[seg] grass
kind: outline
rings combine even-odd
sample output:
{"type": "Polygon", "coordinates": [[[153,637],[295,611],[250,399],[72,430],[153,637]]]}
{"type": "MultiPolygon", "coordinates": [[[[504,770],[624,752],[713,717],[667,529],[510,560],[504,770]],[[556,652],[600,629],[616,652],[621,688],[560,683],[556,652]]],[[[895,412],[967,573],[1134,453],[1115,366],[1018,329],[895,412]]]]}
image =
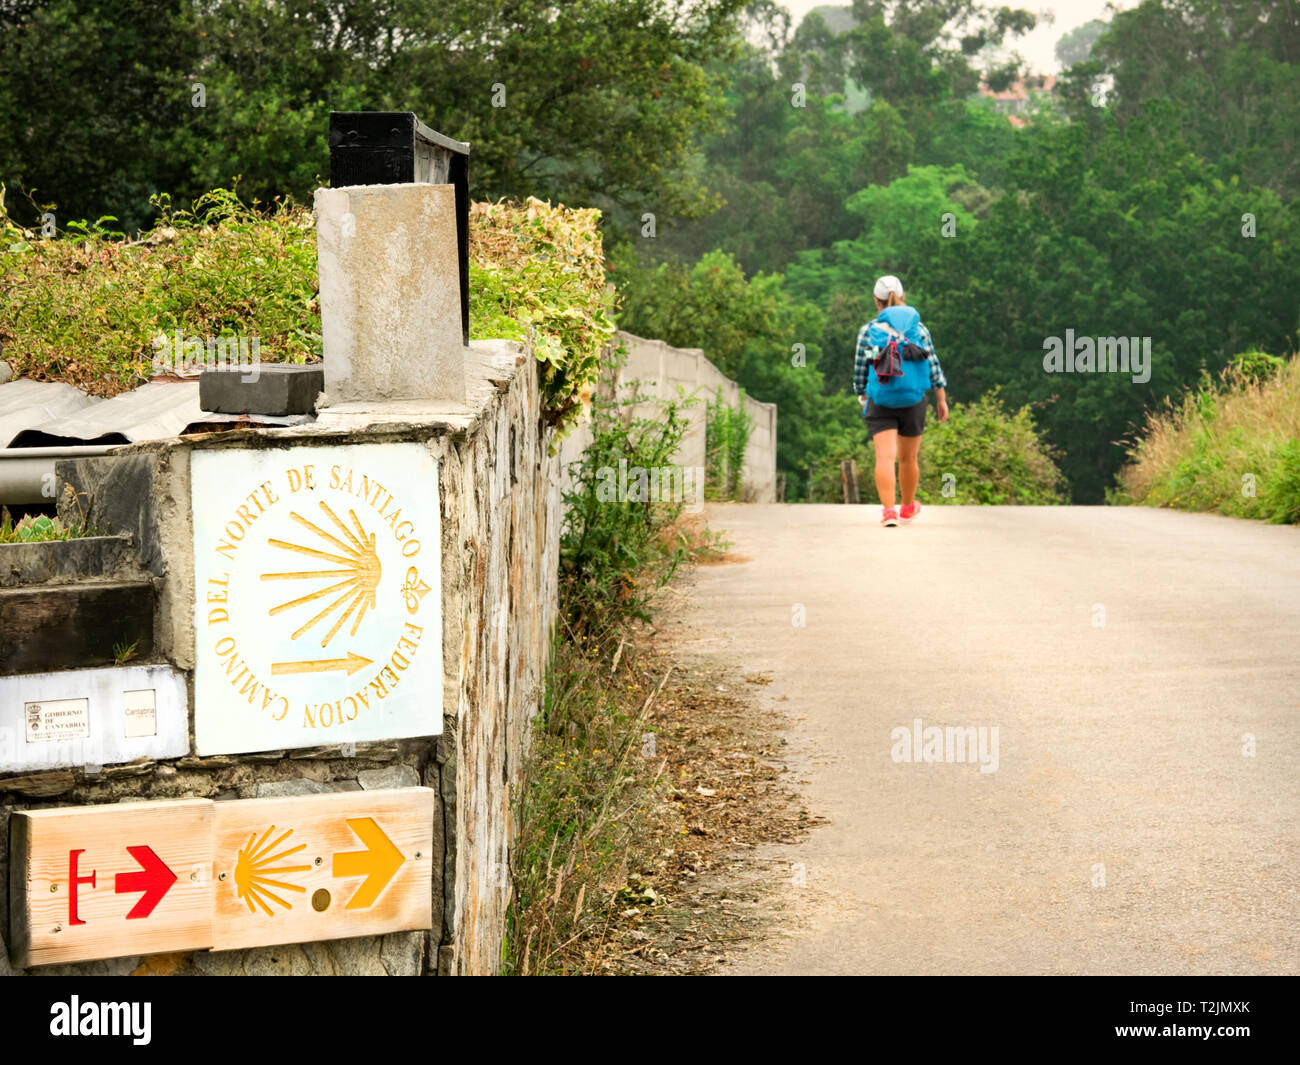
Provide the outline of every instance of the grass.
{"type": "Polygon", "coordinates": [[[587,971],[586,960],[599,954],[585,940],[599,939],[609,924],[612,908],[636,871],[637,859],[653,839],[662,804],[657,796],[663,768],[644,720],[655,691],[655,681],[638,655],[620,646],[617,661],[570,637],[556,641],[542,711],[535,722],[519,813],[520,832],[511,858],[514,890],[505,970],[522,976],[587,971]]]}
{"type": "Polygon", "coordinates": [[[1200,387],[1150,414],[1140,437],[1129,451],[1129,462],[1121,471],[1110,501],[1206,512],[1283,523],[1300,523],[1300,359],[1282,360],[1250,353],[1241,357],[1217,380],[1205,379],[1200,387]]]}
{"type": "Polygon", "coordinates": [[[661,418],[631,418],[637,395],[595,399],[592,408],[593,441],[570,469],[571,485],[565,493],[559,570],[560,628],[547,676],[542,709],[534,723],[518,811],[519,835],[512,855],[513,896],[503,969],[520,975],[597,971],[613,917],[639,889],[635,876],[653,863],[654,840],[666,807],[660,794],[662,768],[646,718],[666,677],[662,664],[639,650],[638,626],[651,623],[657,598],[685,563],[714,558],[724,546],[680,500],[621,498],[610,490],[610,472],[621,467],[651,469],[669,467],[687,426],[676,404],[665,403],[661,418]]]}
{"type": "MultiPolygon", "coordinates": [[[[601,972],[604,947],[622,910],[646,901],[644,880],[659,859],[663,838],[682,833],[679,809],[666,800],[671,787],[656,739],[658,726],[650,720],[671,668],[645,647],[641,633],[624,614],[620,638],[611,642],[608,632],[587,635],[566,622],[554,645],[540,712],[534,722],[518,809],[519,832],[512,854],[512,896],[503,970],[516,976],[601,972]]],[[[655,534],[665,550],[680,552],[680,563],[715,560],[728,546],[696,517],[678,515],[660,525],[655,534]]]]}

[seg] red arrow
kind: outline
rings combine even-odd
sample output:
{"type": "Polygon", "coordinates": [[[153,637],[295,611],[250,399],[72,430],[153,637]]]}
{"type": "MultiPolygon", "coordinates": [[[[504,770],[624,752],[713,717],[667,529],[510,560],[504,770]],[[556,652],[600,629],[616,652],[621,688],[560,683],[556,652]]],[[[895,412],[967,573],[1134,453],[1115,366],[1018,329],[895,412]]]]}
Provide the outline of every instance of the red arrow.
{"type": "Polygon", "coordinates": [[[147,918],[177,880],[175,873],[147,846],[128,846],[127,851],[141,865],[141,871],[117,874],[115,878],[115,893],[126,893],[143,892],[141,897],[126,915],[127,919],[147,918]]]}

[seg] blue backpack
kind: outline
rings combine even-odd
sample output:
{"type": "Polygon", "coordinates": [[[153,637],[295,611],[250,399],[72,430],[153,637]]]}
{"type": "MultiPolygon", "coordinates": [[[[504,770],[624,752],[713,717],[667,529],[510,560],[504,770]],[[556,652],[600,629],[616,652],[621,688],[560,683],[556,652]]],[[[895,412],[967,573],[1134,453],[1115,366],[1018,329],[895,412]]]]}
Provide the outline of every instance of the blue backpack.
{"type": "Polygon", "coordinates": [[[872,366],[878,380],[883,383],[903,376],[903,361],[919,361],[928,359],[928,351],[920,345],[914,343],[904,334],[893,328],[888,322],[878,319],[872,323],[873,327],[881,329],[888,338],[888,342],[881,350],[881,354],[873,361],[872,366]]]}
{"type": "MultiPolygon", "coordinates": [[[[924,329],[918,312],[910,306],[900,305],[884,309],[868,326],[868,341],[880,354],[871,363],[867,391],[869,400],[879,406],[897,408],[912,406],[923,399],[929,383],[928,356],[924,329]]],[[[868,404],[863,407],[863,418],[867,416],[868,404]]]]}

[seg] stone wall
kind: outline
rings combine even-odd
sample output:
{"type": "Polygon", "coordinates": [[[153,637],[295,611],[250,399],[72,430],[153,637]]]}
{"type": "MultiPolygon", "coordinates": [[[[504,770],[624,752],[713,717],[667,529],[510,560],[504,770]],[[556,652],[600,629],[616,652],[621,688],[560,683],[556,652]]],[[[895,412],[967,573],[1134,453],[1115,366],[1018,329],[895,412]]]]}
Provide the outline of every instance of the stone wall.
{"type": "MultiPolygon", "coordinates": [[[[510,892],[509,857],[531,719],[538,708],[555,617],[562,464],[579,456],[590,438],[584,426],[565,440],[559,456],[549,456],[550,433],[540,425],[536,363],[516,344],[484,341],[465,350],[466,403],[354,403],[323,409],[316,425],[274,430],[243,429],[129,446],[108,455],[60,462],[60,509],[72,520],[86,519],[130,543],[110,542],[113,581],[147,583],[153,590],[152,647],[133,666],[155,663],[180,671],[188,688],[190,753],[173,758],[0,774],[0,975],[11,971],[3,939],[9,928],[9,816],[16,810],[183,798],[226,800],[426,786],[436,793],[434,844],[441,857],[430,900],[434,930],[225,952],[201,951],[43,967],[40,972],[124,974],[479,974],[499,969],[510,892]],[[440,505],[444,731],[439,737],[199,757],[194,746],[195,588],[190,458],[198,450],[314,447],[421,441],[437,462],[440,505]]],[[[687,412],[691,427],[677,460],[685,466],[704,466],[705,403],[721,391],[729,405],[740,403],[740,389],[698,352],[622,334],[630,356],[606,390],[637,380],[641,392],[666,398],[695,394],[701,401],[687,412]]],[[[754,424],[743,473],[749,499],[774,498],[776,407],[744,397],[754,424]]],[[[67,583],[68,573],[45,573],[42,559],[25,557],[13,579],[67,583]]]]}
{"type": "MultiPolygon", "coordinates": [[[[689,424],[675,462],[690,469],[705,467],[707,403],[715,402],[720,389],[723,401],[733,409],[741,403],[742,391],[738,384],[721,373],[705,356],[703,350],[675,348],[660,340],[648,340],[620,331],[619,338],[626,350],[626,359],[616,374],[601,383],[607,394],[619,393],[636,381],[639,393],[662,401],[693,397],[697,402],[681,411],[689,424]]],[[[744,394],[744,407],[753,422],[742,471],[742,498],[746,501],[763,503],[776,501],[776,454],[777,406],[744,394]]],[[[590,441],[590,431],[584,426],[563,442],[562,466],[577,459],[590,441]]],[[[648,403],[634,406],[631,413],[637,418],[656,418],[657,407],[648,403]]]]}
{"type": "MultiPolygon", "coordinates": [[[[467,405],[442,411],[356,410],[295,430],[246,430],[137,445],[111,456],[60,463],[64,505],[85,508],[91,520],[132,536],[135,571],[158,584],[152,658],[186,672],[193,703],[194,602],[189,456],[196,449],[423,441],[440,465],[444,733],[440,737],[206,757],[191,753],[178,759],[0,775],[0,888],[8,881],[8,826],[13,810],[191,797],[223,800],[426,785],[437,793],[434,844],[442,850],[441,877],[434,871],[433,930],[228,952],[195,952],[46,967],[30,972],[176,974],[354,974],[491,973],[499,967],[509,888],[508,853],[515,831],[512,815],[531,720],[539,701],[555,611],[558,534],[557,460],[547,455],[547,432],[540,427],[536,364],[517,344],[475,343],[466,351],[467,405]]],[[[0,891],[0,934],[8,931],[8,891],[0,891]]],[[[0,974],[9,973],[9,960],[0,942],[0,974]]]]}

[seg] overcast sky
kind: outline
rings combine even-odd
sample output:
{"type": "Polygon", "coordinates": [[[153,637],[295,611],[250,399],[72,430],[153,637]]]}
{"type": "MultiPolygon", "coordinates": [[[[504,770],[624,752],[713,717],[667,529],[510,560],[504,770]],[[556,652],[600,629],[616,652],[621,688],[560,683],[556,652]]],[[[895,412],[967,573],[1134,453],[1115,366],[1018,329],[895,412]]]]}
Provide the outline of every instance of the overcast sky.
{"type": "MultiPolygon", "coordinates": [[[[1108,0],[998,0],[997,6],[1005,5],[1037,12],[1049,12],[1055,16],[1055,22],[1049,26],[1041,20],[1037,29],[1028,35],[1011,40],[1009,45],[1027,59],[1033,73],[1054,73],[1060,70],[1054,52],[1055,43],[1069,31],[1095,18],[1107,18],[1108,0]]],[[[795,17],[796,23],[809,11],[824,4],[828,0],[780,0],[795,17]]],[[[1114,0],[1113,6],[1122,10],[1136,6],[1137,0],[1114,0]]]]}

